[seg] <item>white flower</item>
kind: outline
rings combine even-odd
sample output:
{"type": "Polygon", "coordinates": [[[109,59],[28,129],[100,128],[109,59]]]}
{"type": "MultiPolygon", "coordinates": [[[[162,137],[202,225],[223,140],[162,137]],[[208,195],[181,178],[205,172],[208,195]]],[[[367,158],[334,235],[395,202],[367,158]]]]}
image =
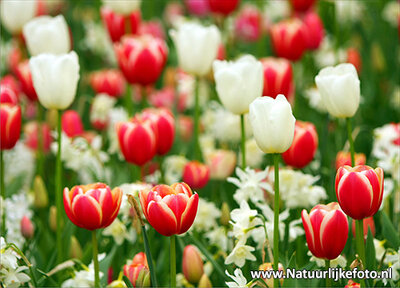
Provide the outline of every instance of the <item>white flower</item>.
{"type": "Polygon", "coordinates": [[[359,20],[363,17],[364,13],[363,14],[364,7],[361,1],[333,1],[335,5],[335,14],[338,22],[342,24],[347,25],[351,21],[355,22],[359,20]]]}
{"type": "Polygon", "coordinates": [[[202,231],[206,232],[215,229],[213,228],[218,226],[217,220],[221,217],[221,212],[216,206],[213,202],[210,202],[202,198],[199,198],[199,201],[198,208],[195,220],[192,226],[194,230],[198,231],[202,231]]]}
{"type": "MultiPolygon", "coordinates": [[[[346,258],[342,255],[340,255],[336,258],[331,260],[330,263],[330,267],[332,268],[339,267],[337,266],[344,268],[346,267],[347,262],[346,258]]],[[[313,254],[309,251],[308,250],[307,255],[311,256],[310,261],[312,261],[316,262],[317,266],[320,267],[325,267],[325,260],[321,258],[318,258],[312,255],[313,254]]]]}
{"type": "Polygon", "coordinates": [[[21,266],[14,270],[12,269],[8,270],[4,268],[3,267],[0,271],[0,275],[1,282],[5,284],[5,287],[14,288],[14,287],[18,287],[23,283],[27,283],[30,279],[30,277],[26,274],[21,271],[23,271],[28,269],[28,267],[26,266],[21,266]]]}
{"type": "Polygon", "coordinates": [[[183,156],[177,155],[173,155],[166,157],[163,163],[163,168],[165,172],[164,178],[166,182],[166,184],[170,185],[172,184],[180,181],[182,177],[183,170],[185,166],[188,161],[188,159],[183,156]]]}
{"type": "Polygon", "coordinates": [[[263,82],[264,77],[262,64],[251,55],[246,55],[233,62],[215,60],[213,64],[214,77],[216,82],[216,88],[219,98],[225,107],[231,112],[238,115],[248,113],[250,103],[256,98],[262,96],[263,82]]]}
{"type": "Polygon", "coordinates": [[[212,135],[205,133],[207,134],[204,134],[200,135],[199,139],[199,143],[201,148],[202,153],[206,159],[206,161],[208,157],[207,156],[213,152],[214,150],[215,152],[215,139],[212,135]]]}
{"type": "Polygon", "coordinates": [[[101,93],[101,94],[96,95],[93,100],[90,113],[90,120],[93,124],[93,122],[108,123],[110,115],[109,115],[111,110],[114,106],[116,102],[116,99],[105,94],[101,93]]]}
{"type": "Polygon", "coordinates": [[[66,21],[62,15],[55,16],[57,17],[43,16],[37,17],[25,24],[23,28],[23,34],[26,41],[27,47],[32,57],[42,53],[61,54],[68,53],[71,49],[71,42],[69,30],[66,21]]]}
{"type": "Polygon", "coordinates": [[[128,201],[128,195],[131,195],[135,197],[138,197],[138,193],[142,190],[151,189],[152,186],[149,184],[126,183],[121,185],[118,187],[122,190],[123,194],[121,202],[121,206],[118,214],[122,216],[122,220],[125,224],[131,218],[131,214],[130,212],[131,206],[128,201]]]}
{"type": "Polygon", "coordinates": [[[30,20],[35,17],[38,1],[34,0],[29,0],[25,1],[1,1],[0,6],[0,10],[1,16],[0,18],[2,23],[8,31],[12,34],[18,34],[22,29],[25,24],[30,20]]]}
{"type": "MultiPolygon", "coordinates": [[[[125,225],[117,218],[112,222],[112,224],[105,228],[102,233],[105,236],[112,236],[114,240],[117,245],[121,245],[124,241],[126,239],[131,242],[133,242],[135,238],[135,234],[130,234],[125,225]]],[[[129,231],[132,232],[134,231],[129,231]]]]}
{"type": "Polygon", "coordinates": [[[230,177],[226,180],[231,183],[240,188],[235,191],[234,198],[237,203],[241,203],[242,201],[246,201],[250,199],[254,204],[264,199],[264,191],[272,191],[271,185],[265,181],[269,171],[266,170],[258,172],[248,167],[244,171],[237,167],[235,171],[238,178],[230,177]]]}
{"type": "Polygon", "coordinates": [[[217,228],[215,228],[208,230],[205,235],[206,238],[209,239],[210,244],[219,247],[221,250],[226,252],[228,249],[228,240],[227,233],[225,227],[220,226],[216,225],[217,228]]]}
{"type": "Polygon", "coordinates": [[[141,1],[142,0],[102,0],[103,4],[113,10],[114,12],[119,13],[124,15],[128,15],[134,11],[140,9],[141,1]]]}
{"type": "Polygon", "coordinates": [[[384,244],[386,241],[387,240],[383,240],[381,241],[375,238],[374,237],[373,241],[375,249],[375,253],[376,259],[378,262],[382,261],[382,259],[385,254],[386,250],[384,246],[384,244]]]}
{"type": "Polygon", "coordinates": [[[285,96],[280,93],[275,99],[268,97],[257,97],[250,105],[249,118],[255,140],[256,140],[257,144],[262,151],[266,153],[283,153],[289,148],[292,143],[294,135],[295,119],[292,113],[291,107],[285,96]]]}
{"type": "MultiPolygon", "coordinates": [[[[177,80],[177,92],[179,96],[179,106],[182,109],[190,109],[194,107],[195,103],[195,77],[187,73],[179,71],[176,76],[177,80]]],[[[199,89],[198,93],[199,99],[199,103],[200,107],[204,106],[207,102],[209,98],[209,92],[208,83],[203,79],[199,79],[199,89]]]]}
{"type": "Polygon", "coordinates": [[[258,214],[257,210],[252,210],[246,201],[242,200],[240,204],[240,208],[235,209],[231,211],[230,216],[231,220],[230,222],[233,226],[232,235],[239,240],[243,239],[247,239],[247,233],[253,229],[256,225],[261,224],[261,220],[254,217],[258,214]]]}
{"type": "Polygon", "coordinates": [[[321,70],[315,78],[315,81],[321,96],[323,102],[329,113],[335,117],[343,118],[354,116],[358,108],[360,101],[360,81],[356,69],[353,64],[346,63],[340,64],[334,67],[327,67],[321,70]]]}
{"type": "Polygon", "coordinates": [[[226,275],[232,279],[234,281],[232,282],[225,282],[228,287],[231,288],[243,288],[247,287],[247,281],[245,277],[244,278],[243,273],[240,268],[236,268],[234,272],[234,275],[230,275],[226,269],[225,271],[226,275]]]}
{"type": "MultiPolygon", "coordinates": [[[[76,271],[74,277],[63,282],[61,286],[61,287],[65,288],[69,287],[73,288],[78,287],[94,287],[94,280],[95,278],[93,260],[90,265],[84,270],[78,271],[76,271]]],[[[100,262],[105,256],[104,252],[103,254],[98,255],[98,261],[100,262]]],[[[102,272],[99,272],[99,277],[101,278],[103,274],[102,272]]]]}
{"type": "Polygon", "coordinates": [[[206,27],[193,22],[187,22],[180,25],[177,30],[171,30],[170,33],[176,48],[179,65],[185,72],[194,74],[198,76],[203,76],[210,71],[213,60],[216,58],[221,39],[220,33],[217,27],[213,25],[206,27]]]}
{"type": "Polygon", "coordinates": [[[393,274],[393,281],[396,281],[400,279],[400,272],[399,274],[400,268],[400,249],[396,252],[394,252],[390,254],[386,255],[385,262],[387,264],[392,268],[393,274]]]}
{"type": "Polygon", "coordinates": [[[290,17],[291,9],[291,8],[288,1],[267,1],[264,6],[264,13],[265,17],[269,22],[273,23],[283,19],[288,18],[290,17]]]}
{"type": "Polygon", "coordinates": [[[386,20],[388,22],[394,27],[397,27],[398,23],[398,20],[400,16],[400,3],[397,1],[388,1],[382,11],[382,18],[386,20]]]}
{"type": "MultiPolygon", "coordinates": [[[[254,138],[253,138],[246,140],[245,146],[246,154],[246,164],[251,167],[254,168],[260,167],[262,163],[265,154],[258,146],[254,138]]],[[[240,154],[239,161],[240,166],[241,164],[242,158],[240,154]]]]}
{"type": "Polygon", "coordinates": [[[78,55],[73,51],[67,54],[58,55],[48,54],[43,54],[30,58],[29,65],[31,71],[33,84],[41,104],[48,109],[65,109],[71,105],[75,97],[79,78],[79,66],[78,55]]]}
{"type": "Polygon", "coordinates": [[[247,245],[245,245],[245,239],[241,240],[239,240],[236,244],[236,245],[232,251],[227,257],[225,260],[225,265],[229,265],[229,264],[233,263],[239,267],[243,267],[246,261],[247,260],[254,261],[257,259],[256,258],[251,252],[255,251],[255,248],[251,246],[247,245]]]}
{"type": "Polygon", "coordinates": [[[304,91],[304,95],[308,100],[311,107],[322,113],[326,113],[327,111],[326,107],[325,107],[320,94],[317,88],[315,86],[304,91]]]}
{"type": "Polygon", "coordinates": [[[113,154],[118,153],[119,157],[120,160],[124,159],[120,151],[118,137],[116,128],[116,124],[120,122],[125,122],[129,120],[129,117],[127,112],[124,108],[120,107],[116,107],[112,109],[111,110],[109,114],[109,122],[107,134],[110,142],[108,150],[108,153],[113,154]]]}
{"type": "Polygon", "coordinates": [[[346,62],[347,57],[346,52],[345,50],[341,49],[336,49],[333,44],[331,39],[327,36],[325,36],[318,50],[316,50],[313,54],[316,63],[319,68],[336,65],[336,64],[346,62]]]}

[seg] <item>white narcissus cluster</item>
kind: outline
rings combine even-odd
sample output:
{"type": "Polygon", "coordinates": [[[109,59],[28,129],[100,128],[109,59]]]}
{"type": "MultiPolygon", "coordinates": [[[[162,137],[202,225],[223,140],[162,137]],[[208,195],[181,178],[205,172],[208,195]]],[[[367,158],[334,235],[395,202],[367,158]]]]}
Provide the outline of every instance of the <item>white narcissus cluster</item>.
{"type": "Polygon", "coordinates": [[[110,114],[109,116],[111,110],[114,106],[117,100],[115,98],[111,97],[106,94],[102,93],[95,96],[92,103],[90,115],[90,120],[92,123],[97,121],[103,123],[108,123],[110,116],[110,114]]]}
{"type": "MultiPolygon", "coordinates": [[[[247,166],[249,166],[253,168],[258,168],[261,166],[265,154],[264,153],[258,146],[254,138],[253,138],[246,140],[245,147],[246,162],[247,166]]],[[[242,165],[241,161],[242,157],[240,152],[239,161],[239,165],[242,165]]]]}
{"type": "Polygon", "coordinates": [[[163,168],[165,172],[164,178],[166,182],[166,184],[171,185],[174,183],[181,181],[184,168],[186,164],[189,160],[186,157],[178,155],[173,155],[166,157],[163,163],[163,168]]]}
{"type": "Polygon", "coordinates": [[[218,220],[221,216],[221,212],[213,202],[210,202],[202,198],[199,198],[199,202],[198,209],[195,220],[193,224],[191,229],[193,229],[199,232],[206,232],[211,230],[218,226],[218,220]]]}
{"type": "Polygon", "coordinates": [[[109,121],[107,133],[109,141],[109,147],[107,151],[107,152],[111,154],[115,154],[117,153],[119,157],[120,160],[124,159],[121,152],[120,151],[118,138],[116,126],[118,122],[124,122],[128,121],[129,117],[127,111],[122,107],[115,107],[110,110],[109,115],[109,121]]]}

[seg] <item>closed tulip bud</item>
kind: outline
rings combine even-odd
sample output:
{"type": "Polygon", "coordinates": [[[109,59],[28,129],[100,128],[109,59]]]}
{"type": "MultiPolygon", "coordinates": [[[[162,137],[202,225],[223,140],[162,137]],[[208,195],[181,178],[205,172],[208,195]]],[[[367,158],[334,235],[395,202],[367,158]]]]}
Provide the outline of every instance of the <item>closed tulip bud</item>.
{"type": "Polygon", "coordinates": [[[81,259],[83,254],[81,246],[78,240],[75,236],[72,235],[70,241],[70,258],[79,259],[81,259]]]}
{"type": "Polygon", "coordinates": [[[142,264],[133,264],[129,265],[124,265],[124,274],[130,281],[135,288],[146,287],[150,287],[150,273],[148,267],[142,264]]]}
{"type": "MultiPolygon", "coordinates": [[[[369,229],[370,231],[371,229],[371,233],[374,238],[375,234],[375,226],[373,216],[366,218],[363,219],[363,227],[364,239],[367,239],[369,229]]],[[[355,239],[356,235],[356,228],[355,221],[352,221],[352,233],[355,239]]]]}
{"type": "Polygon", "coordinates": [[[247,55],[234,62],[221,61],[217,60],[213,63],[214,76],[216,83],[216,89],[219,97],[224,106],[230,111],[235,114],[243,114],[248,112],[250,103],[258,97],[262,96],[263,82],[263,73],[262,64],[251,55],[247,55]]]}
{"type": "Polygon", "coordinates": [[[29,21],[34,18],[37,13],[38,1],[1,1],[0,6],[0,12],[1,18],[0,16],[1,21],[4,26],[11,34],[15,35],[19,34],[22,30],[23,26],[29,21]]]}
{"type": "Polygon", "coordinates": [[[335,182],[336,195],[341,208],[346,214],[354,219],[358,220],[373,216],[379,210],[383,198],[384,176],[383,170],[379,167],[375,169],[365,165],[355,166],[356,167],[343,166],[338,169],[335,182]]]}
{"type": "Polygon", "coordinates": [[[227,226],[229,225],[230,217],[230,210],[229,205],[225,202],[223,202],[222,205],[221,210],[221,214],[220,221],[221,225],[227,226]]]}
{"type": "Polygon", "coordinates": [[[116,128],[120,147],[122,153],[126,161],[141,166],[152,159],[155,155],[157,150],[157,137],[153,129],[153,122],[149,119],[141,119],[135,116],[131,121],[127,122],[122,122],[118,124],[116,128]]]}
{"type": "Polygon", "coordinates": [[[324,28],[323,23],[318,14],[312,11],[308,11],[303,18],[304,28],[305,26],[307,49],[311,50],[315,50],[319,48],[322,41],[324,37],[324,28]]]}
{"type": "Polygon", "coordinates": [[[199,281],[204,272],[203,265],[203,261],[201,257],[200,253],[196,247],[192,245],[187,245],[184,249],[183,253],[182,266],[182,270],[185,277],[189,282],[193,284],[197,284],[199,281]]]}
{"type": "Polygon", "coordinates": [[[30,239],[33,238],[34,234],[34,227],[31,220],[26,216],[24,216],[21,220],[20,224],[21,232],[22,236],[26,239],[30,239]]]}
{"type": "Polygon", "coordinates": [[[37,101],[38,97],[36,92],[34,86],[32,78],[31,70],[29,66],[29,61],[27,60],[23,62],[22,62],[18,65],[16,70],[16,74],[21,85],[21,88],[24,93],[28,98],[31,101],[37,101]]]}
{"type": "Polygon", "coordinates": [[[35,18],[27,23],[23,28],[23,33],[30,56],[35,56],[42,53],[61,54],[68,53],[71,49],[71,44],[70,33],[66,22],[62,14],[55,17],[43,16],[35,18]]]}
{"type": "Polygon", "coordinates": [[[69,137],[73,137],[80,136],[84,131],[83,124],[80,116],[76,111],[72,110],[68,110],[63,113],[62,118],[62,131],[69,137]]]}
{"type": "Polygon", "coordinates": [[[331,260],[337,258],[342,251],[346,243],[348,236],[348,221],[346,216],[335,201],[326,205],[318,205],[311,209],[310,214],[304,209],[301,214],[308,247],[312,254],[316,257],[331,260]]]}
{"type": "Polygon", "coordinates": [[[45,108],[62,110],[71,105],[75,97],[79,76],[79,66],[78,57],[76,53],[73,51],[67,54],[58,55],[48,54],[43,54],[30,58],[29,65],[31,70],[33,82],[39,101],[45,108]]]}
{"type": "MultiPolygon", "coordinates": [[[[260,265],[258,270],[263,271],[273,270],[273,264],[269,262],[268,263],[264,263],[260,265]]],[[[274,286],[274,278],[272,277],[270,278],[262,278],[265,282],[267,285],[267,287],[269,287],[273,288],[274,286]]],[[[284,271],[283,265],[280,263],[278,263],[278,271],[284,271]]],[[[281,287],[283,284],[283,278],[281,278],[280,281],[279,280],[281,287]]]]}
{"type": "MultiPolygon", "coordinates": [[[[54,232],[57,231],[57,210],[56,206],[52,205],[50,208],[49,215],[49,225],[50,229],[54,232]]],[[[61,226],[63,226],[62,224],[61,226]]]]}
{"type": "Polygon", "coordinates": [[[315,78],[316,84],[321,96],[322,101],[328,112],[334,116],[339,118],[352,117],[356,112],[358,108],[360,100],[360,82],[355,67],[351,64],[346,63],[344,64],[340,64],[334,67],[327,67],[322,69],[315,78]]]}
{"type": "Polygon", "coordinates": [[[248,42],[254,42],[259,40],[262,34],[262,19],[263,17],[260,11],[256,6],[250,5],[246,5],[239,13],[235,21],[234,25],[235,29],[234,31],[237,38],[243,41],[248,42]]]}
{"type": "Polygon", "coordinates": [[[119,66],[127,81],[132,84],[138,84],[144,86],[154,84],[159,77],[166,63],[168,53],[168,49],[164,41],[149,35],[140,35],[142,36],[130,37],[124,37],[120,43],[113,44],[119,65],[119,66]]]}
{"type": "Polygon", "coordinates": [[[292,6],[295,11],[300,12],[304,12],[311,8],[316,0],[290,0],[292,6]]]}
{"type": "Polygon", "coordinates": [[[235,10],[239,3],[239,0],[208,0],[210,9],[213,13],[220,14],[224,16],[226,16],[230,14],[235,10]]]}
{"type": "Polygon", "coordinates": [[[314,124],[310,123],[311,122],[296,121],[293,141],[290,147],[287,151],[282,154],[283,159],[286,164],[294,167],[300,169],[304,167],[310,163],[313,159],[316,151],[318,147],[318,135],[315,128],[314,124]]]}
{"type": "Polygon", "coordinates": [[[185,183],[175,183],[170,186],[166,185],[158,185],[149,190],[143,190],[139,192],[140,201],[143,212],[150,225],[159,233],[165,236],[170,236],[176,234],[181,234],[187,231],[193,223],[197,213],[198,204],[199,198],[197,193],[193,193],[190,187],[185,183]],[[175,209],[179,206],[179,210],[175,209]]]}
{"type": "Polygon", "coordinates": [[[121,96],[125,93],[126,82],[123,75],[119,70],[110,69],[108,70],[103,70],[92,73],[90,77],[90,83],[92,88],[97,94],[104,93],[112,97],[117,98],[121,96]]]}
{"type": "Polygon", "coordinates": [[[1,85],[3,86],[0,86],[0,103],[8,103],[12,105],[17,105],[18,103],[18,97],[15,92],[15,91],[10,88],[11,87],[4,85],[6,86],[1,85]]]}
{"type": "Polygon", "coordinates": [[[292,113],[291,107],[285,96],[280,94],[275,99],[268,97],[260,97],[254,100],[250,105],[250,111],[249,118],[255,139],[260,149],[265,153],[282,153],[288,150],[293,141],[295,124],[296,121],[292,113]]]}
{"type": "Polygon", "coordinates": [[[217,27],[213,25],[208,27],[205,27],[199,24],[192,22],[186,22],[179,26],[178,30],[171,30],[170,34],[176,48],[179,65],[185,72],[200,76],[204,76],[210,71],[213,61],[216,59],[221,39],[220,33],[217,27]],[[196,50],[192,48],[196,46],[196,50]]]}
{"type": "Polygon", "coordinates": [[[284,20],[276,24],[272,25],[270,32],[272,45],[277,56],[285,58],[293,61],[297,61],[301,58],[307,47],[307,38],[303,22],[298,19],[294,18],[292,19],[284,20]]]}
{"type": "MultiPolygon", "coordinates": [[[[123,14],[115,11],[111,8],[106,6],[102,6],[100,11],[101,17],[111,39],[113,43],[119,42],[124,35],[131,34],[136,34],[140,26],[141,20],[141,13],[139,9],[128,9],[132,11],[123,14]]],[[[140,1],[109,1],[109,3],[115,2],[136,3],[140,1]]]]}
{"type": "Polygon", "coordinates": [[[0,106],[0,125],[1,129],[0,136],[1,134],[0,145],[0,150],[8,150],[13,148],[19,139],[20,135],[21,123],[21,107],[7,103],[2,103],[0,106]]]}
{"type": "MultiPolygon", "coordinates": [[[[341,167],[346,165],[351,166],[351,154],[350,152],[340,151],[337,153],[336,160],[336,164],[335,162],[336,170],[337,170],[341,167]]],[[[366,161],[366,157],[365,154],[361,153],[355,153],[355,164],[356,166],[361,165],[365,165],[366,161]]]]}
{"type": "Polygon", "coordinates": [[[362,59],[359,52],[354,48],[349,48],[347,51],[347,61],[345,62],[352,64],[356,69],[359,75],[361,73],[362,65],[362,59]]]}
{"type": "Polygon", "coordinates": [[[34,193],[34,203],[33,203],[35,208],[44,208],[48,206],[48,201],[49,203],[47,190],[45,186],[45,185],[41,176],[37,175],[34,179],[33,187],[34,193]]]}
{"type": "Polygon", "coordinates": [[[96,183],[92,184],[75,186],[70,190],[66,187],[63,193],[64,205],[65,211],[69,219],[77,226],[89,230],[93,230],[107,227],[114,221],[118,213],[121,204],[122,194],[122,190],[117,187],[112,190],[105,184],[101,183],[96,183]]]}
{"type": "Polygon", "coordinates": [[[133,259],[131,264],[142,264],[146,266],[147,268],[148,266],[148,264],[146,254],[144,252],[140,252],[136,254],[133,259]]]}
{"type": "Polygon", "coordinates": [[[268,57],[260,60],[263,66],[264,75],[263,88],[263,96],[268,96],[274,98],[276,98],[277,95],[282,94],[286,96],[289,102],[293,102],[294,94],[294,84],[293,73],[291,64],[289,60],[282,58],[278,58],[268,57]]]}
{"type": "Polygon", "coordinates": [[[211,282],[207,275],[205,274],[203,274],[200,279],[198,283],[198,288],[209,288],[213,287],[211,282]]]}
{"type": "Polygon", "coordinates": [[[182,177],[183,181],[187,183],[188,185],[194,189],[200,189],[206,186],[209,180],[210,176],[210,170],[208,166],[197,161],[190,161],[185,165],[182,177]]]}
{"type": "Polygon", "coordinates": [[[218,150],[214,150],[210,152],[205,154],[205,159],[206,163],[210,170],[210,179],[224,180],[232,174],[237,162],[236,155],[233,151],[220,149],[218,150]]]}

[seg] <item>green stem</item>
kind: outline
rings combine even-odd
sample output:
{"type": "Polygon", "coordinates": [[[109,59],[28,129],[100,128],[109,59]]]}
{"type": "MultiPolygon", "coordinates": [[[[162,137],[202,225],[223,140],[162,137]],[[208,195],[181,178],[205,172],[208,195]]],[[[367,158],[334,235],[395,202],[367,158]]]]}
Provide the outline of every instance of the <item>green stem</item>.
{"type": "MultiPolygon", "coordinates": [[[[326,287],[332,287],[331,279],[328,276],[326,279],[326,287]]],[[[330,265],[330,260],[325,260],[325,263],[326,271],[329,271],[330,265]]]]}
{"type": "Polygon", "coordinates": [[[96,230],[93,230],[92,233],[92,238],[93,256],[94,267],[95,277],[95,281],[94,286],[96,287],[100,287],[99,272],[98,252],[98,246],[96,234],[96,230]]]}
{"type": "Polygon", "coordinates": [[[38,131],[37,129],[38,136],[37,134],[38,139],[37,152],[37,172],[35,173],[41,177],[43,177],[43,162],[44,158],[43,157],[43,153],[44,149],[43,148],[44,144],[43,141],[42,118],[42,108],[39,101],[37,101],[37,123],[38,131]]]}
{"type": "Polygon", "coordinates": [[[151,254],[150,247],[147,235],[146,229],[144,225],[141,225],[142,229],[145,248],[146,258],[147,256],[148,261],[147,261],[149,266],[151,281],[152,287],[158,287],[157,281],[155,273],[155,269],[153,265],[152,255],[151,254]]]}
{"type": "Polygon", "coordinates": [[[246,157],[245,144],[246,138],[245,131],[244,114],[242,114],[240,115],[241,123],[241,140],[242,164],[242,169],[244,170],[246,167],[246,157]]]}
{"type": "Polygon", "coordinates": [[[171,235],[173,236],[170,236],[170,277],[170,281],[171,285],[170,286],[171,288],[175,288],[176,286],[176,247],[175,235],[171,235]]]}
{"type": "Polygon", "coordinates": [[[197,76],[195,79],[195,97],[194,118],[194,148],[195,160],[197,160],[201,161],[202,159],[202,155],[199,142],[199,113],[200,115],[199,106],[199,79],[197,76]]]}
{"type": "Polygon", "coordinates": [[[57,133],[58,137],[57,141],[58,147],[56,162],[56,168],[55,181],[56,185],[55,194],[56,198],[57,218],[57,232],[56,236],[57,246],[57,263],[61,263],[63,259],[62,236],[62,231],[61,227],[62,223],[62,183],[61,185],[62,179],[62,174],[61,155],[62,151],[61,150],[61,141],[62,137],[61,120],[61,111],[57,110],[57,133]]]}
{"type": "Polygon", "coordinates": [[[4,173],[4,158],[3,151],[1,148],[0,153],[0,185],[2,201],[2,227],[1,231],[3,236],[5,237],[6,235],[6,220],[5,201],[6,197],[5,192],[4,173]]]}
{"type": "Polygon", "coordinates": [[[163,164],[164,156],[158,156],[159,165],[160,175],[160,182],[163,183],[165,182],[164,175],[163,164]]]}
{"type": "Polygon", "coordinates": [[[125,107],[127,110],[130,117],[133,113],[132,92],[132,88],[131,84],[128,83],[127,85],[125,99],[125,107]]]}
{"type": "Polygon", "coordinates": [[[141,88],[141,108],[144,109],[147,107],[147,91],[145,86],[144,86],[142,87],[141,88]]]}
{"type": "Polygon", "coordinates": [[[354,142],[352,136],[352,131],[351,120],[350,118],[346,118],[347,130],[348,134],[348,138],[350,146],[351,158],[352,167],[356,166],[355,165],[355,157],[354,146],[354,142]]]}
{"type": "Polygon", "coordinates": [[[363,228],[363,219],[359,220],[355,220],[354,218],[354,221],[356,221],[356,241],[357,251],[362,262],[363,267],[365,267],[366,264],[365,249],[364,235],[363,228]]]}
{"type": "MultiPolygon", "coordinates": [[[[274,161],[274,184],[275,188],[274,195],[274,238],[273,240],[274,244],[273,248],[274,258],[273,267],[275,271],[278,271],[279,255],[279,201],[279,168],[280,154],[275,154],[273,155],[274,161]]],[[[279,287],[279,280],[278,278],[274,278],[274,287],[279,287]]]]}

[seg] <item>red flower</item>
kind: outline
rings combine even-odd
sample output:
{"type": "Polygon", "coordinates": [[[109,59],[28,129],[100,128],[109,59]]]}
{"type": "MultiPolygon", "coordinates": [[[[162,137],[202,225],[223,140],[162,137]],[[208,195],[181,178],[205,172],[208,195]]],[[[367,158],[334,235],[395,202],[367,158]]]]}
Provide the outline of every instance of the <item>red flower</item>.
{"type": "MultiPolygon", "coordinates": [[[[345,165],[351,166],[351,156],[350,152],[340,151],[337,154],[336,158],[336,162],[335,167],[336,165],[336,170],[345,165]]],[[[356,166],[361,165],[365,165],[366,161],[366,157],[365,154],[361,153],[355,153],[355,164],[356,166]]]]}
{"type": "Polygon", "coordinates": [[[308,11],[305,15],[303,19],[304,27],[305,27],[307,44],[307,49],[311,50],[315,50],[318,49],[324,37],[324,28],[323,23],[320,18],[318,14],[312,11],[308,11]]]}
{"type": "Polygon", "coordinates": [[[197,284],[204,273],[203,261],[201,257],[200,253],[196,247],[197,246],[191,245],[187,245],[184,249],[183,253],[182,262],[182,270],[185,277],[189,282],[193,284],[197,284]]]}
{"type": "Polygon", "coordinates": [[[318,147],[318,135],[315,128],[314,124],[297,120],[295,124],[294,138],[292,144],[288,150],[282,154],[282,158],[286,164],[300,169],[304,167],[310,163],[313,159],[316,151],[318,147]]]}
{"type": "Polygon", "coordinates": [[[259,40],[261,36],[262,30],[262,15],[260,11],[259,11],[257,7],[250,5],[246,5],[240,12],[235,21],[235,33],[237,37],[243,41],[254,42],[259,40]]]}
{"type": "Polygon", "coordinates": [[[308,10],[308,9],[312,7],[315,1],[316,0],[290,0],[291,3],[294,10],[300,12],[304,12],[308,10]]]}
{"type": "Polygon", "coordinates": [[[0,145],[1,150],[13,149],[20,136],[21,122],[21,110],[19,106],[6,103],[2,103],[0,106],[0,112],[1,134],[0,132],[1,137],[0,141],[1,147],[0,145]]]}
{"type": "Polygon", "coordinates": [[[143,86],[149,85],[155,83],[162,71],[166,62],[168,53],[168,49],[164,41],[149,35],[135,36],[137,37],[131,36],[122,38],[121,42],[114,44],[114,46],[120,68],[128,82],[132,84],[139,84],[143,86]]]}
{"type": "Polygon", "coordinates": [[[209,7],[212,12],[226,16],[233,12],[235,10],[239,3],[239,0],[209,0],[209,7]]]}
{"type": "Polygon", "coordinates": [[[25,61],[20,63],[17,67],[17,69],[16,73],[19,80],[20,81],[22,90],[28,98],[32,101],[37,101],[38,99],[33,83],[31,74],[29,66],[29,60],[25,60],[25,61]]]}
{"type": "Polygon", "coordinates": [[[68,110],[63,113],[62,118],[62,129],[65,134],[69,137],[74,137],[82,135],[84,131],[83,124],[80,116],[76,111],[72,110],[68,110]]]}
{"type": "Polygon", "coordinates": [[[310,213],[309,215],[305,209],[302,212],[302,219],[307,241],[308,247],[312,254],[316,257],[332,260],[338,257],[342,251],[346,243],[348,236],[348,221],[346,216],[335,201],[326,205],[318,205],[311,209],[310,213]]]}
{"type": "Polygon", "coordinates": [[[74,186],[70,191],[68,188],[64,188],[63,196],[64,200],[64,208],[69,219],[77,226],[89,230],[93,230],[107,227],[114,221],[120,208],[122,196],[122,190],[117,187],[112,190],[105,184],[101,183],[96,183],[92,184],[74,186]]]}
{"type": "Polygon", "coordinates": [[[350,63],[354,65],[358,73],[359,74],[360,74],[362,67],[362,60],[360,55],[357,49],[353,48],[348,48],[347,53],[347,63],[350,63]]]}
{"type": "Polygon", "coordinates": [[[103,70],[92,73],[90,77],[90,83],[93,89],[97,94],[104,93],[117,98],[124,94],[125,90],[126,82],[122,73],[118,70],[110,69],[106,69],[108,70],[103,70]]]}
{"type": "Polygon", "coordinates": [[[384,175],[383,170],[379,167],[375,169],[365,165],[363,165],[352,167],[346,165],[338,169],[335,182],[336,194],[340,206],[346,214],[354,219],[358,220],[372,216],[377,212],[382,202],[383,197],[384,175]]]}
{"type": "Polygon", "coordinates": [[[50,126],[46,123],[42,123],[41,125],[41,129],[40,128],[39,130],[39,126],[37,122],[29,122],[24,126],[25,142],[26,145],[33,150],[37,150],[38,148],[38,138],[40,129],[41,130],[42,134],[42,146],[43,150],[42,151],[47,154],[50,150],[50,146],[52,141],[51,132],[50,126]]]}
{"type": "Polygon", "coordinates": [[[188,185],[194,189],[200,189],[206,186],[210,178],[210,168],[206,165],[197,161],[190,161],[185,165],[182,178],[184,179],[182,180],[188,184],[188,185]]]}
{"type": "Polygon", "coordinates": [[[8,103],[13,105],[17,105],[18,103],[18,98],[15,92],[8,86],[6,85],[2,86],[4,85],[0,86],[0,103],[8,103]]]}
{"type": "Polygon", "coordinates": [[[142,190],[139,194],[142,209],[146,218],[152,227],[159,233],[165,236],[170,236],[176,234],[181,234],[187,231],[193,223],[196,216],[198,205],[198,194],[194,193],[186,183],[176,183],[170,186],[166,185],[158,185],[149,190],[142,190]]]}

